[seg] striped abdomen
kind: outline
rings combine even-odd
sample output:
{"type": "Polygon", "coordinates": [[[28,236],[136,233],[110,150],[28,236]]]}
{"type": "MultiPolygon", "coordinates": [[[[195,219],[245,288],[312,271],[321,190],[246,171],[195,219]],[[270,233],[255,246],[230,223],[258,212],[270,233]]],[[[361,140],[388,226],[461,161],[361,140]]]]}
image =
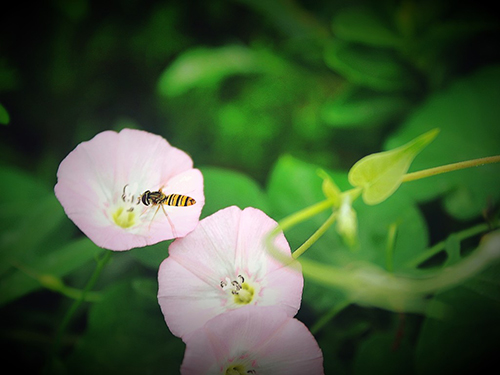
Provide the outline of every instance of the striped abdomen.
{"type": "Polygon", "coordinates": [[[165,195],[161,190],[152,192],[148,190],[139,197],[138,203],[141,202],[146,206],[152,205],[154,206],[164,204],[170,206],[180,206],[178,207],[186,206],[190,206],[196,203],[195,199],[185,195],[177,194],[173,194],[165,195]]]}
{"type": "Polygon", "coordinates": [[[195,204],[196,203],[195,199],[192,198],[188,196],[179,194],[169,194],[167,197],[166,195],[164,199],[161,203],[165,204],[169,206],[190,206],[195,204]]]}

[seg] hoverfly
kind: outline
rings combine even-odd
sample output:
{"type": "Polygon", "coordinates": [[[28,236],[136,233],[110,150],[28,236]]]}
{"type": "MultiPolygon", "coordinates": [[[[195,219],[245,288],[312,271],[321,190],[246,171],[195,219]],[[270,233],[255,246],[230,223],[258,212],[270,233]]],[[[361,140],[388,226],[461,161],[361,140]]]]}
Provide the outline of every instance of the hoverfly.
{"type": "Polygon", "coordinates": [[[190,206],[196,203],[195,199],[185,195],[177,194],[173,194],[165,195],[160,187],[160,190],[151,192],[150,190],[145,191],[142,195],[138,197],[138,203],[141,202],[146,206],[152,205],[153,206],[160,205],[164,204],[168,206],[190,206]]]}
{"type": "Polygon", "coordinates": [[[175,228],[168,215],[163,205],[179,207],[185,207],[193,205],[196,203],[195,199],[191,197],[185,195],[179,194],[173,194],[165,195],[162,191],[162,187],[157,191],[153,191],[147,190],[142,194],[138,197],[137,204],[141,203],[146,206],[158,206],[154,214],[150,224],[152,223],[157,213],[161,207],[170,224],[173,231],[174,236],[176,237],[175,228]]]}

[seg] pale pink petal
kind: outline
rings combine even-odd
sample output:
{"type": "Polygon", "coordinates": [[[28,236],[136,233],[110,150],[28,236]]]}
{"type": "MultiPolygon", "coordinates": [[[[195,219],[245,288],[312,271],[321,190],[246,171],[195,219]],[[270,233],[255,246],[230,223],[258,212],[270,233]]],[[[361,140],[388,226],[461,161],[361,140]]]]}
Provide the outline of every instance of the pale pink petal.
{"type": "Polygon", "coordinates": [[[265,306],[280,305],[286,310],[289,316],[295,316],[301,303],[303,286],[303,278],[298,278],[297,275],[302,275],[300,263],[295,262],[285,267],[283,267],[267,274],[266,277],[266,283],[268,286],[266,292],[256,304],[260,306],[265,306]]]}
{"type": "Polygon", "coordinates": [[[192,159],[184,152],[172,146],[162,137],[143,131],[131,129],[124,129],[120,133],[116,133],[119,137],[117,144],[116,154],[119,161],[118,165],[114,163],[116,176],[114,181],[118,188],[122,189],[125,184],[135,181],[139,184],[142,192],[146,190],[158,190],[161,186],[165,186],[171,178],[193,167],[192,159]]]}
{"type": "Polygon", "coordinates": [[[173,147],[162,137],[141,130],[125,129],[119,133],[108,131],[100,133],[91,140],[80,144],[61,162],[57,173],[58,181],[55,187],[55,193],[69,218],[93,241],[99,246],[112,250],[127,250],[132,248],[145,246],[186,234],[196,226],[204,203],[202,174],[197,170],[192,168],[192,160],[186,153],[173,147]],[[173,211],[166,216],[161,208],[155,215],[156,207],[145,207],[138,199],[146,190],[155,191],[171,185],[177,187],[182,191],[171,191],[177,194],[191,194],[196,201],[195,205],[187,207],[174,207],[173,211]],[[113,216],[134,218],[127,227],[118,225],[113,216]],[[126,201],[121,197],[126,193],[126,201]]]}
{"type": "Polygon", "coordinates": [[[267,252],[264,241],[269,231],[276,227],[276,222],[257,209],[249,208],[243,210],[233,206],[222,210],[200,221],[196,229],[183,238],[175,241],[170,245],[168,258],[161,263],[158,276],[159,284],[158,299],[167,324],[173,334],[182,337],[202,326],[209,320],[225,311],[238,308],[246,304],[235,304],[233,294],[221,288],[221,280],[235,280],[240,273],[255,290],[255,295],[250,303],[263,306],[280,305],[289,316],[294,316],[300,307],[303,284],[300,264],[292,260],[289,245],[281,233],[277,243],[283,253],[288,255],[291,262],[288,266],[277,264],[275,259],[267,252]]]}
{"type": "Polygon", "coordinates": [[[185,375],[204,374],[224,374],[228,367],[238,365],[240,369],[262,375],[270,374],[275,375],[299,375],[305,374],[316,375],[323,374],[323,357],[320,349],[314,338],[307,328],[299,321],[288,316],[282,309],[275,307],[259,307],[249,305],[236,310],[229,311],[216,317],[209,321],[201,328],[186,337],[186,350],[180,373],[185,375]]]}
{"type": "Polygon", "coordinates": [[[149,208],[140,207],[148,212],[142,218],[148,223],[149,243],[155,243],[173,238],[182,237],[193,230],[197,224],[204,204],[203,181],[203,177],[201,173],[198,169],[190,169],[171,178],[162,190],[165,195],[174,194],[186,195],[195,199],[196,204],[185,207],[165,206],[158,208],[153,207],[149,208]]]}
{"type": "Polygon", "coordinates": [[[234,244],[236,243],[238,232],[235,227],[239,220],[240,211],[236,206],[225,209],[223,214],[212,215],[200,221],[196,229],[181,240],[174,241],[169,248],[169,256],[160,266],[158,274],[159,286],[158,299],[167,324],[174,335],[181,337],[185,334],[202,326],[212,317],[226,310],[221,304],[221,300],[225,297],[225,293],[220,287],[220,282],[228,273],[233,272],[232,265],[234,261],[234,244]]]}
{"type": "MultiPolygon", "coordinates": [[[[271,272],[284,266],[281,262],[269,256],[269,250],[265,243],[266,238],[270,231],[276,228],[277,223],[260,210],[250,207],[243,209],[240,220],[239,225],[241,229],[239,233],[236,255],[237,259],[248,259],[245,265],[251,273],[259,273],[264,271],[262,268],[262,259],[267,258],[265,272],[271,272]]],[[[274,246],[278,251],[279,254],[283,254],[291,260],[290,254],[291,254],[290,248],[288,242],[281,231],[275,238],[274,242],[274,246]]]]}
{"type": "Polygon", "coordinates": [[[250,207],[244,209],[240,220],[240,228],[237,249],[237,260],[245,259],[245,265],[239,263],[238,268],[243,270],[259,279],[263,279],[268,287],[260,300],[255,303],[261,306],[280,305],[284,307],[290,316],[294,316],[300,306],[303,287],[303,281],[300,263],[292,260],[290,247],[282,231],[275,237],[274,248],[281,254],[288,258],[291,263],[283,264],[272,255],[265,243],[267,235],[276,227],[277,223],[260,210],[250,207]]]}

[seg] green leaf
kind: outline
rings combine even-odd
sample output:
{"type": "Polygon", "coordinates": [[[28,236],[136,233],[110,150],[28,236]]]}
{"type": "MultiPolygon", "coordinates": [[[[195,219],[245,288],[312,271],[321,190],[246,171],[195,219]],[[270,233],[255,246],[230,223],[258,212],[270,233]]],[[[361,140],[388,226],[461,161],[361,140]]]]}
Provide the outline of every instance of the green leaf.
{"type": "Polygon", "coordinates": [[[361,338],[365,336],[370,329],[371,323],[367,321],[365,317],[360,317],[357,313],[351,314],[352,311],[357,312],[357,307],[351,307],[349,311],[341,312],[341,315],[336,317],[315,336],[321,349],[324,354],[324,366],[325,374],[347,375],[352,374],[351,365],[351,361],[342,360],[345,354],[346,342],[350,347],[351,344],[359,342],[361,338]]]}
{"type": "Polygon", "coordinates": [[[77,374],[140,374],[178,373],[184,348],[183,342],[170,333],[159,310],[156,296],[157,292],[157,284],[155,280],[149,279],[134,279],[127,282],[113,285],[103,293],[103,300],[92,305],[89,315],[87,330],[78,342],[75,350],[71,355],[67,363],[68,373],[77,374]]]}
{"type": "Polygon", "coordinates": [[[20,75],[18,71],[14,67],[9,66],[8,59],[5,54],[4,57],[0,59],[0,92],[12,91],[19,87],[20,79],[20,75]]]}
{"type": "MultiPolygon", "coordinates": [[[[271,171],[267,188],[268,198],[273,212],[278,220],[286,216],[325,199],[323,191],[323,180],[317,173],[319,167],[299,160],[289,155],[284,155],[278,159],[271,171]]],[[[337,180],[336,176],[332,177],[340,190],[346,186],[345,182],[337,180]]],[[[332,174],[325,171],[331,179],[332,174]]],[[[317,222],[317,219],[311,218],[317,222]]],[[[322,215],[326,219],[327,216],[322,215]]]]}
{"type": "Polygon", "coordinates": [[[325,49],[325,62],[330,68],[346,78],[351,83],[381,91],[387,92],[413,89],[416,83],[413,77],[405,66],[397,60],[395,54],[391,51],[353,44],[336,39],[328,44],[325,49]]]}
{"type": "Polygon", "coordinates": [[[266,19],[266,23],[270,22],[273,26],[289,36],[295,43],[303,43],[307,46],[315,43],[317,38],[323,38],[328,32],[320,22],[315,22],[305,9],[297,3],[288,1],[278,0],[274,1],[260,0],[236,0],[246,5],[250,8],[259,13],[266,19]]]}
{"type": "Polygon", "coordinates": [[[15,270],[10,272],[0,279],[0,306],[10,302],[42,287],[33,274],[44,275],[49,275],[60,277],[67,275],[95,257],[97,253],[104,251],[87,238],[83,238],[74,241],[58,249],[52,250],[41,256],[34,256],[21,262],[16,259],[16,254],[11,254],[12,258],[6,260],[8,265],[15,267],[15,270]]]}
{"type": "Polygon", "coordinates": [[[363,198],[364,202],[370,205],[374,205],[383,201],[393,194],[398,188],[411,163],[418,153],[436,137],[439,131],[438,129],[433,129],[404,145],[392,150],[369,155],[356,162],[350,170],[348,175],[349,181],[353,186],[363,188],[363,198]]]}
{"type": "Polygon", "coordinates": [[[323,179],[322,188],[323,193],[327,199],[333,200],[334,207],[338,207],[341,202],[341,192],[339,188],[335,183],[333,179],[323,169],[319,169],[317,173],[319,177],[323,179]]]}
{"type": "Polygon", "coordinates": [[[221,209],[225,208],[232,205],[235,205],[242,209],[249,207],[255,207],[265,212],[269,212],[267,197],[257,183],[249,177],[240,173],[221,168],[213,167],[203,167],[199,169],[203,172],[204,181],[205,205],[201,216],[205,217],[210,215],[221,209]]]}
{"type": "Polygon", "coordinates": [[[351,87],[340,93],[335,97],[324,104],[321,110],[321,117],[324,122],[333,127],[373,127],[385,124],[395,120],[407,113],[412,106],[412,102],[407,97],[402,95],[384,94],[357,87],[351,87]]]}
{"type": "MultiPolygon", "coordinates": [[[[398,222],[398,235],[394,244],[394,271],[399,272],[406,270],[405,264],[422,252],[427,247],[427,232],[425,220],[413,202],[399,193],[377,206],[367,206],[358,200],[354,204],[358,219],[358,249],[354,251],[345,244],[334,228],[330,228],[300,259],[310,259],[322,264],[343,268],[359,262],[371,262],[383,268],[386,264],[386,245],[391,223],[398,222]]],[[[278,160],[271,173],[267,190],[273,218],[280,220],[289,215],[325,199],[322,187],[323,181],[317,174],[318,166],[300,161],[289,156],[284,156],[278,160]]],[[[343,293],[341,289],[334,290],[312,282],[306,277],[303,297],[305,302],[314,309],[320,311],[328,311],[337,301],[342,299],[343,293]]],[[[285,235],[291,246],[292,250],[297,248],[322,225],[331,212],[326,211],[286,231],[285,235]]],[[[338,171],[328,171],[328,174],[340,189],[347,190],[349,186],[346,173],[338,171]]]]}
{"type": "Polygon", "coordinates": [[[196,87],[207,88],[214,88],[225,78],[233,75],[242,74],[260,73],[272,71],[283,66],[283,63],[277,58],[263,51],[255,51],[243,46],[235,45],[230,45],[218,48],[204,48],[200,47],[186,52],[180,56],[163,72],[159,80],[158,87],[160,94],[169,97],[179,96],[196,87]]]}
{"type": "Polygon", "coordinates": [[[90,5],[84,0],[76,0],[69,2],[58,0],[54,2],[54,5],[57,9],[60,12],[67,18],[74,22],[82,21],[88,14],[90,5]]]}
{"type": "MultiPolygon", "coordinates": [[[[335,291],[339,289],[344,290],[350,300],[362,305],[373,306],[396,312],[406,312],[419,313],[441,319],[447,319],[454,313],[451,306],[441,302],[429,303],[427,296],[445,290],[451,289],[472,279],[489,266],[498,262],[500,258],[500,231],[496,231],[481,241],[480,245],[473,253],[457,263],[438,270],[422,270],[417,276],[409,274],[393,274],[371,264],[359,262],[352,262],[349,267],[341,267],[329,265],[307,259],[301,259],[302,268],[304,276],[313,280],[320,284],[331,288],[335,291]]],[[[494,294],[494,299],[498,303],[498,294],[494,294]]]]}
{"type": "MultiPolygon", "coordinates": [[[[416,135],[438,126],[441,130],[439,143],[430,144],[412,165],[411,170],[421,170],[447,164],[500,154],[500,127],[498,123],[500,116],[500,107],[497,102],[500,95],[500,66],[492,66],[481,69],[469,76],[458,80],[447,89],[430,96],[421,107],[415,111],[408,119],[389,139],[385,146],[387,150],[407,142],[416,135]]],[[[447,212],[456,218],[464,220],[477,217],[490,201],[498,201],[500,197],[500,164],[492,164],[448,173],[403,184],[401,188],[404,192],[420,201],[425,201],[441,196],[447,212]]]]}
{"type": "Polygon", "coordinates": [[[51,189],[32,176],[17,169],[0,167],[0,191],[5,192],[15,192],[15,194],[0,194],[0,306],[43,287],[36,277],[43,276],[60,278],[69,274],[93,258],[96,253],[103,250],[94,245],[87,237],[67,243],[75,226],[66,218],[63,209],[51,189]]]}
{"type": "MultiPolygon", "coordinates": [[[[5,229],[0,232],[0,239],[2,246],[5,250],[0,253],[2,255],[8,251],[17,257],[21,253],[30,254],[34,249],[39,247],[40,243],[55,231],[63,221],[65,217],[64,212],[58,200],[52,195],[37,197],[38,202],[24,213],[27,214],[16,221],[14,214],[12,223],[16,226],[13,228],[5,229]]],[[[7,211],[11,205],[5,204],[7,211]]],[[[19,201],[20,205],[24,203],[19,201]]]]}
{"type": "Polygon", "coordinates": [[[412,373],[413,364],[412,359],[412,348],[409,343],[408,339],[404,340],[398,345],[397,349],[394,348],[396,336],[393,332],[389,333],[374,333],[361,343],[355,356],[353,368],[353,374],[358,375],[373,374],[396,375],[412,373]]]}
{"type": "Polygon", "coordinates": [[[376,47],[398,47],[401,43],[401,38],[393,31],[370,9],[358,7],[344,8],[337,12],[333,20],[332,28],[335,35],[347,41],[353,42],[357,42],[376,47]]]}
{"type": "Polygon", "coordinates": [[[9,124],[10,120],[10,117],[7,111],[3,105],[1,103],[0,105],[0,124],[4,124],[5,125],[9,124]]]}
{"type": "Polygon", "coordinates": [[[0,191],[6,193],[0,195],[0,275],[11,267],[10,260],[14,259],[22,263],[29,262],[32,257],[36,256],[41,244],[63,223],[65,217],[64,212],[53,191],[36,179],[20,170],[5,167],[0,169],[0,191]]]}
{"type": "Polygon", "coordinates": [[[444,320],[439,320],[427,318],[424,322],[419,337],[415,356],[416,374],[436,375],[447,373],[452,374],[489,373],[497,357],[498,337],[500,337],[500,326],[499,322],[500,310],[500,281],[498,277],[500,270],[500,264],[497,263],[460,286],[434,297],[433,302],[447,304],[453,312],[444,320]]]}
{"type": "Polygon", "coordinates": [[[452,234],[446,239],[445,246],[445,250],[447,254],[447,259],[445,263],[445,266],[449,266],[454,264],[460,261],[461,257],[460,251],[461,249],[461,245],[460,240],[458,236],[454,234],[452,234]]]}
{"type": "Polygon", "coordinates": [[[0,220],[8,217],[10,222],[13,218],[17,219],[29,215],[29,209],[37,206],[35,200],[53,193],[52,189],[47,186],[33,176],[17,168],[2,166],[0,169],[0,190],[5,193],[0,195],[0,202],[1,206],[0,215],[0,220]],[[8,194],[8,192],[15,192],[14,200],[12,194],[8,194]]]}
{"type": "Polygon", "coordinates": [[[173,241],[164,241],[159,243],[141,248],[138,248],[130,250],[130,254],[140,262],[144,265],[155,270],[158,270],[159,266],[163,260],[167,258],[168,254],[168,248],[173,241]]]}
{"type": "Polygon", "coordinates": [[[475,35],[492,31],[498,30],[498,24],[493,14],[488,16],[471,13],[464,17],[455,17],[441,20],[430,25],[424,30],[421,36],[421,43],[427,47],[423,48],[432,52],[437,51],[443,53],[447,53],[446,49],[455,44],[464,43],[465,40],[470,39],[475,35]]]}

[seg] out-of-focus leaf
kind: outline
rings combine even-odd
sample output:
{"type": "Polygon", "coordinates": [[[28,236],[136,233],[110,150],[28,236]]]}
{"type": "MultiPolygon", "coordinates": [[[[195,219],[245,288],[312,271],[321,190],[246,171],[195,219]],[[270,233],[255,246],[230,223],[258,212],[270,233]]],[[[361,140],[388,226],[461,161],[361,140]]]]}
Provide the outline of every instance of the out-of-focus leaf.
{"type": "Polygon", "coordinates": [[[315,336],[323,353],[324,359],[324,366],[325,374],[329,374],[348,375],[353,373],[350,369],[351,362],[343,361],[341,357],[343,356],[345,347],[354,342],[358,342],[361,337],[366,335],[370,328],[370,323],[358,315],[349,313],[357,307],[348,308],[336,316],[334,320],[330,320],[329,324],[323,328],[315,336]]]}
{"type": "Polygon", "coordinates": [[[204,217],[208,216],[223,208],[233,205],[235,205],[242,209],[249,207],[254,207],[268,213],[269,209],[266,196],[258,184],[248,176],[237,172],[215,167],[200,167],[204,177],[204,182],[205,204],[202,215],[204,217]]]}
{"type": "Polygon", "coordinates": [[[17,219],[29,214],[29,208],[35,207],[39,198],[54,193],[48,187],[37,179],[25,172],[11,167],[0,167],[0,191],[4,192],[0,196],[1,207],[0,214],[0,219],[7,217],[12,221],[13,218],[17,219]]]}
{"type": "MultiPolygon", "coordinates": [[[[150,18],[144,24],[143,28],[132,33],[130,39],[127,43],[131,50],[130,56],[138,58],[140,62],[145,61],[150,66],[156,66],[170,60],[174,54],[179,52],[187,48],[193,43],[187,33],[182,32],[182,18],[179,7],[172,3],[166,2],[161,2],[156,4],[150,14],[150,18]]],[[[120,38],[120,31],[118,30],[117,38],[120,38]]]]}
{"type": "Polygon", "coordinates": [[[357,162],[350,170],[348,175],[349,181],[354,187],[363,187],[363,199],[367,204],[374,205],[380,203],[386,199],[396,191],[413,160],[422,150],[426,146],[436,137],[439,131],[438,129],[434,129],[395,149],[366,156],[357,162]]]}
{"type": "Polygon", "coordinates": [[[214,141],[213,146],[217,152],[225,152],[227,156],[233,165],[246,165],[255,170],[266,163],[266,158],[275,151],[271,148],[265,147],[278,135],[281,126],[280,119],[272,115],[272,101],[281,100],[284,98],[272,87],[267,87],[271,92],[265,92],[264,86],[260,86],[256,92],[249,92],[245,102],[238,102],[222,105],[218,108],[217,129],[218,136],[214,141]],[[281,98],[272,97],[272,93],[281,98]]]}
{"type": "MultiPolygon", "coordinates": [[[[349,267],[339,267],[308,259],[301,259],[302,269],[304,276],[320,284],[330,288],[335,292],[339,289],[345,291],[348,299],[361,305],[378,307],[396,312],[407,312],[424,314],[441,319],[446,319],[454,312],[444,303],[429,303],[428,295],[453,288],[466,282],[475,277],[488,267],[499,262],[500,256],[500,230],[487,236],[473,253],[455,264],[439,270],[427,270],[420,272],[419,277],[402,274],[393,274],[371,264],[361,262],[351,263],[349,267]]],[[[498,303],[498,293],[494,299],[498,303]]]]}
{"type": "Polygon", "coordinates": [[[460,253],[461,247],[460,240],[457,235],[453,234],[451,234],[446,240],[445,246],[445,250],[447,254],[447,259],[445,265],[445,266],[449,266],[454,264],[460,261],[461,257],[460,253]]]}
{"type": "Polygon", "coordinates": [[[210,49],[201,47],[187,51],[176,59],[162,74],[159,80],[158,87],[160,94],[167,96],[178,96],[195,87],[212,88],[219,84],[225,78],[237,74],[241,74],[260,73],[272,71],[283,67],[283,62],[276,57],[264,51],[255,51],[244,46],[232,45],[210,49]]]}
{"type": "Polygon", "coordinates": [[[326,29],[322,24],[318,22],[295,2],[284,0],[276,0],[272,1],[262,0],[234,0],[237,2],[243,3],[261,13],[273,23],[273,25],[293,38],[294,41],[308,41],[308,44],[314,43],[315,38],[324,38],[328,33],[326,29]]]}
{"type": "Polygon", "coordinates": [[[401,38],[382,21],[374,12],[367,8],[356,7],[341,9],[334,17],[332,28],[335,35],[347,41],[357,42],[377,47],[397,47],[401,42],[401,38]]]}
{"type": "Polygon", "coordinates": [[[500,280],[498,276],[500,272],[500,266],[498,263],[460,286],[433,297],[435,302],[448,304],[452,313],[444,320],[439,320],[427,318],[422,327],[415,355],[416,375],[487,373],[496,365],[498,338],[500,334],[500,326],[497,321],[500,314],[500,280]]]}
{"type": "Polygon", "coordinates": [[[23,254],[30,255],[38,245],[60,225],[65,217],[63,210],[55,196],[51,195],[47,195],[37,199],[36,204],[25,211],[25,216],[17,220],[12,222],[13,226],[0,231],[0,241],[2,249],[0,253],[0,257],[9,253],[17,257],[26,258],[23,254]]]}
{"type": "Polygon", "coordinates": [[[90,5],[87,0],[74,0],[69,2],[62,0],[57,0],[53,3],[58,9],[66,17],[74,21],[80,21],[85,18],[88,14],[90,5]]]}
{"type": "Polygon", "coordinates": [[[18,71],[10,66],[8,60],[3,56],[0,60],[0,93],[13,90],[17,88],[19,84],[19,76],[18,71]]]}
{"type": "Polygon", "coordinates": [[[65,216],[62,208],[52,191],[39,181],[31,176],[19,170],[10,168],[0,168],[0,189],[3,193],[0,197],[0,261],[0,275],[11,266],[6,259],[15,259],[21,262],[29,261],[31,257],[35,255],[35,250],[62,222],[65,216]]]}
{"type": "Polygon", "coordinates": [[[440,22],[436,22],[430,25],[426,28],[422,37],[422,43],[429,48],[442,49],[450,46],[457,42],[461,42],[478,34],[490,31],[498,30],[498,23],[494,15],[484,17],[484,15],[480,17],[474,14],[467,14],[467,16],[453,18],[440,22]]]}
{"type": "Polygon", "coordinates": [[[333,179],[323,169],[319,169],[317,173],[319,177],[323,178],[322,189],[323,193],[327,199],[332,200],[334,207],[338,207],[341,202],[341,192],[339,188],[335,183],[333,179]]]}
{"type": "MultiPolygon", "coordinates": [[[[394,246],[394,272],[401,272],[408,261],[422,252],[427,245],[427,232],[424,219],[413,203],[403,195],[397,194],[377,206],[366,206],[359,200],[353,203],[358,219],[359,247],[354,251],[347,246],[332,227],[299,259],[309,259],[339,267],[347,267],[360,261],[371,262],[383,267],[386,263],[385,249],[390,225],[396,222],[398,226],[398,234],[394,246]]],[[[278,220],[325,199],[322,189],[322,180],[317,174],[317,166],[300,161],[289,156],[280,158],[273,168],[268,185],[269,202],[274,218],[278,220]]],[[[320,311],[328,311],[340,297],[342,291],[335,291],[310,282],[306,279],[303,299],[314,308],[320,311]]],[[[331,213],[324,212],[286,231],[285,235],[293,250],[299,246],[321,226],[331,213]]],[[[329,171],[329,175],[342,190],[346,190],[349,186],[346,173],[329,171]]]]}
{"type": "Polygon", "coordinates": [[[395,346],[396,336],[394,333],[376,333],[371,335],[359,345],[354,362],[354,369],[353,374],[357,375],[374,374],[396,375],[412,373],[413,364],[412,359],[412,349],[407,339],[395,346]]]}
{"type": "Polygon", "coordinates": [[[0,124],[4,124],[5,125],[9,124],[10,120],[10,117],[7,111],[3,105],[1,103],[0,105],[0,124]]]}
{"type": "Polygon", "coordinates": [[[394,52],[390,50],[376,48],[360,45],[353,44],[336,39],[327,44],[325,51],[325,62],[330,68],[346,78],[351,83],[381,91],[387,92],[403,90],[412,90],[415,86],[415,82],[413,77],[406,67],[398,61],[394,52]]]}
{"type": "Polygon", "coordinates": [[[324,122],[333,127],[369,127],[381,125],[394,120],[405,114],[412,106],[411,101],[405,96],[401,95],[377,93],[369,90],[354,87],[346,90],[324,104],[322,108],[321,115],[324,122]]]}
{"type": "Polygon", "coordinates": [[[145,247],[141,248],[132,249],[130,252],[131,255],[144,265],[155,270],[158,270],[159,266],[164,259],[168,257],[168,247],[172,241],[164,241],[159,243],[145,247]]]}
{"type": "Polygon", "coordinates": [[[95,253],[101,250],[87,238],[66,243],[68,236],[66,232],[62,234],[57,231],[62,225],[66,216],[53,191],[38,180],[20,170],[8,168],[0,168],[0,190],[7,193],[0,196],[0,300],[0,304],[5,304],[42,287],[36,277],[45,275],[58,277],[62,277],[72,272],[94,257],[95,253]]]}
{"type": "Polygon", "coordinates": [[[33,273],[40,275],[49,275],[61,277],[75,270],[95,257],[98,252],[104,251],[87,238],[76,240],[61,248],[50,251],[45,255],[34,257],[28,260],[18,261],[15,253],[10,257],[6,257],[6,263],[15,268],[3,276],[0,280],[0,305],[3,305],[38,289],[42,287],[40,283],[33,277],[33,273]]]}
{"type": "MultiPolygon", "coordinates": [[[[458,80],[447,89],[433,95],[417,110],[409,118],[392,136],[385,145],[385,149],[391,149],[405,143],[419,134],[438,126],[441,131],[438,142],[432,142],[412,164],[410,171],[416,171],[462,161],[500,154],[500,127],[498,121],[500,117],[500,107],[497,102],[500,97],[500,66],[491,66],[480,70],[469,76],[458,80]]],[[[421,201],[443,196],[446,211],[458,219],[469,219],[479,215],[488,202],[500,200],[500,165],[493,164],[454,172],[403,184],[400,189],[409,195],[421,201]]]]}
{"type": "Polygon", "coordinates": [[[70,357],[67,363],[68,373],[77,374],[140,374],[178,373],[184,347],[182,341],[171,334],[166,326],[157,301],[157,284],[155,280],[147,279],[135,279],[125,283],[115,284],[104,292],[102,301],[93,305],[90,311],[87,330],[78,342],[75,350],[70,357]]]}

